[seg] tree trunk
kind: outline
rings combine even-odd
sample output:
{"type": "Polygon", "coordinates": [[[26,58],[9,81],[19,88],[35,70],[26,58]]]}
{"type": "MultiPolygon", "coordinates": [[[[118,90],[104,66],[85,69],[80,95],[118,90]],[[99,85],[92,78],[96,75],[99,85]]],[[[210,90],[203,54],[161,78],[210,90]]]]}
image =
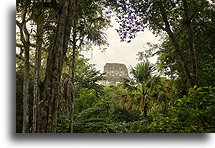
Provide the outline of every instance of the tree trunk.
{"type": "MultiPolygon", "coordinates": [[[[33,129],[32,129],[34,133],[38,132],[37,126],[38,122],[38,117],[39,109],[38,104],[41,100],[40,99],[40,86],[39,88],[40,80],[40,76],[41,58],[42,51],[43,33],[43,6],[42,6],[40,12],[41,18],[38,18],[37,25],[37,39],[36,44],[35,59],[35,63],[34,70],[35,68],[34,83],[34,92],[33,109],[33,129]]],[[[42,3],[40,4],[42,5],[42,3]]]]}
{"type": "Polygon", "coordinates": [[[29,76],[30,66],[29,55],[30,45],[29,38],[29,34],[26,32],[27,30],[25,24],[23,23],[20,27],[21,39],[24,45],[24,71],[23,88],[23,127],[22,132],[24,133],[28,133],[29,131],[29,126],[28,128],[29,120],[29,76]],[[24,32],[25,32],[26,40],[24,36],[24,32]],[[26,30],[24,31],[22,30],[26,30]]]}
{"type": "Polygon", "coordinates": [[[41,127],[39,132],[56,133],[57,119],[58,104],[60,96],[60,84],[62,69],[65,58],[66,53],[68,48],[68,44],[70,36],[71,31],[72,21],[74,17],[73,12],[74,6],[75,8],[74,0],[65,0],[60,14],[57,21],[57,26],[55,34],[55,39],[52,48],[50,49],[47,61],[46,73],[45,78],[45,82],[42,99],[43,99],[41,105],[42,109],[40,113],[41,118],[39,126],[41,127]]]}
{"type": "Polygon", "coordinates": [[[73,128],[72,124],[73,126],[72,118],[73,114],[72,110],[73,112],[72,105],[72,99],[74,90],[74,86],[71,81],[71,76],[68,75],[70,74],[63,73],[62,76],[62,81],[63,91],[62,100],[64,100],[63,102],[64,110],[66,114],[67,119],[71,120],[70,121],[70,130],[73,129],[72,126],[73,128]]]}
{"type": "Polygon", "coordinates": [[[194,47],[194,35],[192,25],[191,27],[191,22],[192,18],[191,18],[187,2],[187,0],[181,0],[183,1],[185,16],[185,22],[187,27],[187,31],[189,39],[188,38],[189,42],[189,46],[190,56],[189,55],[192,67],[192,73],[193,75],[192,74],[193,80],[193,85],[197,85],[198,84],[197,79],[197,64],[196,55],[196,51],[194,47]]]}
{"type": "Polygon", "coordinates": [[[22,132],[24,133],[28,133],[29,131],[29,73],[30,69],[29,58],[29,46],[28,46],[24,48],[25,57],[24,72],[23,93],[23,127],[22,132]]]}
{"type": "Polygon", "coordinates": [[[167,16],[164,8],[163,5],[162,1],[161,0],[157,3],[159,3],[160,13],[161,11],[162,18],[165,24],[165,28],[164,28],[167,33],[170,38],[171,42],[172,40],[173,46],[174,46],[177,53],[177,57],[179,61],[180,65],[185,76],[189,87],[192,87],[193,85],[192,77],[191,76],[187,66],[186,62],[184,58],[178,42],[170,27],[170,24],[169,24],[167,16]]]}
{"type": "Polygon", "coordinates": [[[30,41],[30,35],[27,29],[26,24],[26,16],[28,5],[27,1],[26,3],[23,3],[23,9],[21,13],[21,24],[20,22],[16,20],[16,23],[20,30],[20,38],[24,48],[24,72],[23,89],[23,123],[22,132],[24,133],[28,133],[29,131],[29,79],[30,63],[29,59],[30,41]]]}
{"type": "Polygon", "coordinates": [[[75,25],[76,21],[74,19],[73,28],[73,41],[72,45],[73,43],[72,50],[73,48],[72,53],[72,67],[71,65],[72,73],[72,77],[71,75],[72,79],[71,80],[74,87],[74,89],[72,91],[71,106],[72,104],[71,111],[71,133],[75,132],[74,131],[74,126],[73,128],[74,122],[74,116],[73,118],[74,112],[74,106],[75,90],[74,78],[75,70],[75,66],[76,50],[76,23],[75,25]]]}

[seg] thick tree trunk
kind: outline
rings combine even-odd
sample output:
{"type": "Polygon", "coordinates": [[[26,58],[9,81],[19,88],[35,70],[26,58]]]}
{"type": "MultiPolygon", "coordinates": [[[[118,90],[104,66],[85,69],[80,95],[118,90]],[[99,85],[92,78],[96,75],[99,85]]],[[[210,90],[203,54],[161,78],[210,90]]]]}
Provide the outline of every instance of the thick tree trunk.
{"type": "Polygon", "coordinates": [[[49,52],[47,63],[45,79],[45,84],[42,98],[43,100],[41,104],[42,109],[40,113],[41,118],[39,126],[41,127],[39,132],[56,133],[57,118],[58,104],[60,96],[60,86],[61,74],[63,65],[65,58],[66,53],[68,48],[68,44],[70,36],[73,17],[73,11],[75,6],[74,1],[75,0],[65,0],[63,6],[62,5],[62,10],[57,21],[57,26],[55,35],[55,39],[52,47],[49,52]]]}
{"type": "Polygon", "coordinates": [[[38,132],[37,126],[38,122],[38,117],[39,109],[38,105],[41,100],[40,99],[40,86],[39,88],[40,80],[40,76],[41,58],[42,51],[43,33],[43,8],[42,6],[40,11],[39,9],[41,15],[41,19],[40,17],[37,23],[37,39],[36,44],[35,59],[35,63],[34,70],[35,68],[34,83],[34,92],[33,109],[33,125],[32,132],[34,132],[34,133],[38,132]]]}
{"type": "Polygon", "coordinates": [[[197,85],[198,84],[197,79],[197,64],[196,55],[196,51],[194,47],[194,36],[193,29],[191,25],[191,22],[192,18],[191,18],[187,2],[187,0],[181,0],[183,1],[185,16],[185,22],[187,27],[187,31],[189,39],[188,38],[189,42],[190,60],[192,65],[192,69],[193,85],[197,85]]]}
{"type": "Polygon", "coordinates": [[[193,85],[192,77],[191,76],[187,66],[186,62],[184,58],[178,42],[170,27],[170,24],[169,24],[167,16],[164,8],[163,5],[162,1],[161,0],[157,3],[159,3],[160,13],[161,11],[162,18],[165,24],[165,28],[164,28],[167,33],[170,38],[171,42],[172,40],[173,46],[174,46],[177,53],[177,57],[179,61],[180,65],[185,76],[189,87],[192,87],[193,85]]]}

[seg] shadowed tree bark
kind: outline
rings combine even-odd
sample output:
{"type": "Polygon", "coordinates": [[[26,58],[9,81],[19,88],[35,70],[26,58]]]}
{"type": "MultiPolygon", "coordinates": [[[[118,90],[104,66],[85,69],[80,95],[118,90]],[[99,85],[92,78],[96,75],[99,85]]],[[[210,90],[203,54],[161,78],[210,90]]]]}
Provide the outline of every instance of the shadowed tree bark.
{"type": "Polygon", "coordinates": [[[194,86],[193,85],[193,81],[189,71],[185,60],[182,53],[181,49],[177,40],[174,35],[172,29],[171,31],[170,25],[168,21],[167,15],[166,14],[164,6],[163,8],[163,4],[162,0],[160,0],[159,2],[158,0],[161,15],[164,23],[165,23],[165,28],[162,29],[165,31],[166,31],[172,42],[174,47],[175,47],[177,53],[177,57],[179,61],[179,62],[184,74],[186,77],[187,82],[190,87],[194,86]]]}
{"type": "Polygon", "coordinates": [[[35,64],[34,68],[35,72],[34,79],[34,92],[33,109],[33,119],[32,132],[36,133],[38,131],[37,127],[38,121],[38,116],[39,110],[38,105],[41,100],[40,99],[40,86],[39,88],[40,82],[40,76],[41,58],[42,51],[43,35],[44,31],[43,30],[44,20],[43,22],[44,17],[43,19],[44,12],[43,3],[39,3],[40,8],[39,9],[39,15],[40,15],[36,22],[37,26],[37,38],[36,43],[35,60],[35,64]]]}
{"type": "Polygon", "coordinates": [[[197,66],[196,51],[194,47],[194,36],[193,29],[191,24],[192,18],[190,14],[190,13],[187,0],[181,0],[183,1],[184,13],[185,19],[185,23],[187,28],[188,38],[189,36],[188,40],[190,55],[190,59],[192,67],[193,80],[192,85],[196,85],[198,84],[197,75],[197,66]]]}
{"type": "Polygon", "coordinates": [[[74,16],[73,14],[75,6],[76,1],[74,0],[65,0],[63,3],[57,22],[57,25],[55,34],[55,38],[52,46],[50,50],[48,55],[46,71],[44,88],[42,94],[42,100],[39,106],[40,109],[41,107],[40,117],[38,127],[39,125],[39,132],[54,133],[56,132],[57,119],[57,115],[59,99],[61,94],[60,88],[60,84],[62,69],[65,58],[66,53],[68,48],[68,44],[70,36],[72,24],[74,16]]]}
{"type": "Polygon", "coordinates": [[[30,64],[29,59],[30,41],[30,35],[27,29],[26,24],[27,23],[26,16],[28,8],[29,3],[27,1],[22,3],[23,8],[21,14],[21,22],[20,22],[16,20],[16,23],[19,28],[20,32],[20,38],[24,48],[24,71],[23,94],[23,123],[22,132],[24,133],[28,133],[29,131],[29,78],[30,64]]]}

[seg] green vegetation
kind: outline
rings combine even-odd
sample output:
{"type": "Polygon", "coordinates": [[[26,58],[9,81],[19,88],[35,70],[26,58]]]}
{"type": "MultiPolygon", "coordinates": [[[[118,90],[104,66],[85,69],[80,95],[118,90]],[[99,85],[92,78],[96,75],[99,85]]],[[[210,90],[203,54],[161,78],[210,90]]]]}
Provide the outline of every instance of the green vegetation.
{"type": "Polygon", "coordinates": [[[16,77],[16,132],[29,133],[208,133],[215,132],[215,25],[215,6],[211,1],[203,0],[121,0],[63,0],[59,1],[53,0],[47,1],[17,0],[16,22],[17,26],[16,77]],[[130,70],[131,79],[124,79],[123,83],[117,85],[103,86],[99,82],[105,79],[104,74],[94,68],[81,53],[83,49],[87,50],[97,46],[104,47],[108,44],[106,40],[105,29],[110,26],[110,18],[112,13],[117,16],[117,20],[120,26],[117,30],[122,41],[131,42],[137,33],[147,28],[157,35],[162,36],[161,44],[151,45],[151,48],[138,54],[140,60],[138,64],[130,70]],[[159,56],[156,64],[151,64],[148,59],[155,55],[159,56]]]}

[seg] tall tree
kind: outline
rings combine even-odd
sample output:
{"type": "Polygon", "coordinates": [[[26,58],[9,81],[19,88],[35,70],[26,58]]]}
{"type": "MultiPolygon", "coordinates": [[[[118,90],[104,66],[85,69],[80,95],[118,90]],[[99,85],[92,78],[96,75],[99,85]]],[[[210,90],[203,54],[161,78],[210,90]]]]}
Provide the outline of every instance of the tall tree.
{"type": "Polygon", "coordinates": [[[122,41],[126,41],[130,42],[136,35],[137,32],[142,31],[147,27],[155,33],[159,33],[163,32],[167,34],[174,47],[179,65],[184,77],[186,78],[187,83],[189,87],[193,86],[197,84],[197,58],[196,51],[194,47],[194,34],[192,25],[195,17],[199,15],[197,12],[203,11],[197,7],[198,9],[193,8],[194,4],[202,4],[202,6],[208,5],[208,1],[204,0],[205,1],[194,1],[182,0],[178,1],[166,0],[168,1],[160,0],[149,0],[145,1],[139,0],[130,0],[126,1],[122,0],[114,1],[110,0],[106,2],[117,14],[120,25],[119,29],[117,30],[119,34],[122,41]],[[183,29],[181,31],[185,32],[188,37],[189,53],[188,51],[186,56],[183,48],[174,32],[179,29],[183,29]],[[185,29],[181,28],[187,28],[185,29]]]}
{"type": "MultiPolygon", "coordinates": [[[[40,1],[22,0],[18,0],[17,3],[19,10],[23,12],[17,18],[17,25],[20,29],[20,39],[22,43],[17,43],[17,47],[24,49],[25,57],[22,56],[23,50],[17,55],[18,58],[26,61],[26,74],[24,80],[24,96],[23,103],[25,104],[24,113],[24,117],[29,111],[28,106],[29,102],[27,102],[29,97],[27,95],[28,86],[29,68],[30,64],[34,69],[34,91],[33,112],[33,119],[32,132],[56,132],[57,113],[59,100],[61,95],[61,86],[60,84],[62,76],[63,65],[64,65],[66,56],[71,56],[70,64],[69,68],[71,73],[69,74],[74,87],[75,60],[77,51],[83,48],[89,48],[92,44],[101,45],[106,44],[105,36],[102,30],[109,25],[109,20],[105,15],[100,1],[94,0],[93,1],[73,0],[58,1],[54,0],[40,1]],[[31,57],[35,52],[35,60],[34,62],[30,61],[31,57]],[[46,67],[45,72],[43,70],[41,79],[40,77],[41,74],[40,69],[42,68],[46,67]],[[35,51],[29,52],[30,47],[34,48],[35,51]],[[31,41],[34,45],[30,43],[30,33],[32,33],[31,41]],[[68,50],[69,45],[73,51],[68,50]],[[46,76],[42,76],[44,72],[46,76]],[[30,22],[29,25],[25,23],[30,22]],[[26,7],[22,7],[26,4],[26,7]],[[35,65],[31,64],[35,63],[35,65]]],[[[71,112],[69,113],[72,118],[72,100],[69,100],[68,107],[71,112]]],[[[26,120],[22,120],[27,130],[32,127],[26,125],[26,120]]],[[[74,91],[72,94],[75,95],[74,91]]]]}
{"type": "MultiPolygon", "coordinates": [[[[108,17],[105,15],[100,1],[94,0],[96,1],[78,1],[78,2],[74,11],[75,18],[74,16],[72,24],[71,40],[70,38],[71,44],[71,49],[73,50],[68,52],[72,54],[71,55],[70,62],[71,62],[69,68],[71,72],[71,82],[74,88],[75,86],[75,70],[76,72],[75,66],[76,56],[81,49],[86,48],[91,48],[92,45],[99,45],[99,46],[107,44],[105,36],[105,34],[103,30],[108,27],[110,22],[108,17]]],[[[73,121],[74,105],[73,101],[75,97],[75,89],[72,89],[72,96],[68,96],[67,99],[69,99],[68,102],[72,102],[67,106],[72,110],[68,112],[71,114],[70,115],[69,119],[71,122],[71,132],[73,132],[73,121]]]]}
{"type": "MultiPolygon", "coordinates": [[[[214,68],[212,63],[214,63],[212,59],[214,58],[213,54],[214,50],[212,38],[214,38],[213,30],[214,27],[213,20],[215,12],[211,5],[206,1],[187,1],[189,8],[189,20],[187,15],[185,18],[185,6],[181,7],[180,12],[183,15],[184,19],[180,21],[178,27],[174,31],[175,36],[176,36],[187,62],[188,67],[190,68],[190,72],[193,78],[194,84],[198,84],[200,86],[214,86],[211,82],[214,75],[214,68]],[[195,60],[191,59],[195,57],[195,60]],[[195,50],[193,52],[190,50],[195,50]]],[[[181,72],[179,63],[175,58],[175,51],[174,47],[171,43],[171,41],[169,38],[165,38],[161,46],[158,50],[159,60],[159,66],[165,70],[167,75],[177,77],[175,76],[179,76],[182,81],[182,86],[185,82],[183,76],[181,72]]]]}
{"type": "Polygon", "coordinates": [[[20,4],[22,8],[20,19],[21,17],[21,22],[18,20],[16,20],[16,24],[18,27],[20,31],[20,39],[23,45],[24,49],[24,74],[23,91],[23,123],[22,132],[24,133],[28,133],[29,131],[29,80],[30,62],[29,60],[30,56],[30,52],[29,54],[30,46],[30,34],[27,28],[27,21],[28,23],[27,16],[27,11],[28,11],[30,6],[30,2],[26,0],[27,1],[21,1],[17,4],[20,4]]]}
{"type": "Polygon", "coordinates": [[[197,57],[195,48],[194,47],[194,34],[192,26],[192,20],[194,15],[193,13],[193,16],[191,16],[188,4],[188,1],[186,0],[182,0],[183,4],[184,14],[184,18],[187,29],[187,33],[189,38],[189,49],[190,53],[191,57],[190,55],[191,60],[190,60],[192,64],[192,68],[193,80],[193,85],[196,85],[197,83],[197,62],[196,57],[197,57]]]}
{"type": "Polygon", "coordinates": [[[39,128],[39,132],[47,132],[49,133],[54,132],[55,134],[56,130],[57,118],[58,104],[60,96],[60,86],[61,74],[63,65],[68,47],[70,36],[73,18],[74,18],[74,10],[76,6],[77,1],[75,0],[64,0],[66,1],[62,2],[62,7],[56,23],[57,27],[55,32],[54,41],[48,55],[46,71],[45,78],[45,82],[44,89],[41,96],[43,101],[41,104],[42,109],[40,113],[41,119],[39,125],[38,123],[39,128]]]}
{"type": "Polygon", "coordinates": [[[34,72],[35,70],[34,79],[34,92],[33,109],[33,119],[32,132],[36,133],[38,131],[37,127],[38,121],[38,117],[39,109],[38,105],[41,100],[40,99],[40,73],[42,49],[43,39],[44,28],[43,30],[44,24],[44,7],[42,2],[40,2],[36,5],[38,5],[38,9],[37,9],[33,11],[37,11],[37,13],[35,16],[35,21],[37,26],[36,41],[35,61],[34,72]]]}

